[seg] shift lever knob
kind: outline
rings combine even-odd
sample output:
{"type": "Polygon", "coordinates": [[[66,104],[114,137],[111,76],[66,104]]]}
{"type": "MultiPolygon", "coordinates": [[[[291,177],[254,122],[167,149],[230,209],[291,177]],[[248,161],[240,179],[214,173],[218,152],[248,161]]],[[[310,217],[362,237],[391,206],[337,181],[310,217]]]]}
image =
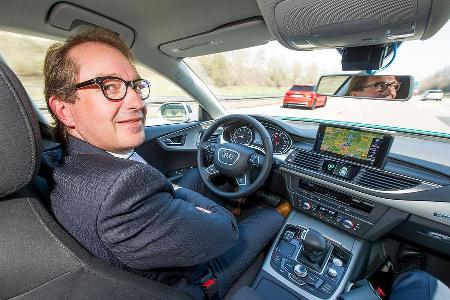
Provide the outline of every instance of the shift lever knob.
{"type": "Polygon", "coordinates": [[[318,232],[312,229],[309,229],[303,239],[302,237],[303,243],[303,250],[302,254],[311,262],[320,262],[322,259],[324,254],[327,249],[327,245],[326,241],[322,235],[318,232]]]}

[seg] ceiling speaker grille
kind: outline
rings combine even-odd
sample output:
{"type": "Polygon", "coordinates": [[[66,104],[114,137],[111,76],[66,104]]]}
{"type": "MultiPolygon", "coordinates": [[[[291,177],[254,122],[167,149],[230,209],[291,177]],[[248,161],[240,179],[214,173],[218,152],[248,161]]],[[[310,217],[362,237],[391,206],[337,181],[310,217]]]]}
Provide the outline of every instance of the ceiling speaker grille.
{"type": "Polygon", "coordinates": [[[382,0],[372,1],[362,0],[358,1],[352,0],[327,0],[323,1],[317,1],[303,5],[298,6],[287,12],[284,18],[284,25],[289,36],[306,36],[311,35],[311,29],[328,25],[353,21],[353,20],[368,19],[378,20],[378,25],[382,26],[398,22],[405,21],[413,17],[416,11],[416,0],[382,0]]]}

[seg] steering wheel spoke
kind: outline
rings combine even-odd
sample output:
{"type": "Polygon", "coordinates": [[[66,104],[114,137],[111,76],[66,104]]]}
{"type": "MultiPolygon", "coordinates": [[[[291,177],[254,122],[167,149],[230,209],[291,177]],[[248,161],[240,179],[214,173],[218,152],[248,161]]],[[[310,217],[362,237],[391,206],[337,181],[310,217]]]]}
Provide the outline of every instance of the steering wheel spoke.
{"type": "Polygon", "coordinates": [[[239,191],[242,191],[247,190],[251,183],[250,180],[250,176],[249,172],[244,172],[246,173],[236,176],[235,178],[237,185],[239,191]]]}

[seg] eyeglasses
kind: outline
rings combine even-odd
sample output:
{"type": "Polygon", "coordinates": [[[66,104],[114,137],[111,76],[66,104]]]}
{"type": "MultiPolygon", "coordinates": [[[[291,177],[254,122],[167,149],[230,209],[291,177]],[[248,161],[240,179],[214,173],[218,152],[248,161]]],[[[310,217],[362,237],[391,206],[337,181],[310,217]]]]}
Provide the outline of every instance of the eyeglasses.
{"type": "Polygon", "coordinates": [[[102,91],[105,97],[110,100],[115,101],[119,101],[125,98],[127,93],[128,87],[132,87],[139,96],[144,100],[148,98],[150,94],[150,82],[146,80],[142,79],[138,79],[133,81],[127,81],[117,77],[109,76],[105,76],[103,77],[98,77],[76,84],[75,86],[77,90],[86,87],[93,85],[97,85],[102,91]]]}
{"type": "Polygon", "coordinates": [[[363,88],[367,88],[372,87],[376,89],[377,91],[382,92],[386,90],[389,87],[393,88],[396,91],[398,91],[401,85],[401,83],[397,81],[394,81],[390,83],[386,82],[377,82],[373,84],[369,85],[363,86],[363,88]]]}

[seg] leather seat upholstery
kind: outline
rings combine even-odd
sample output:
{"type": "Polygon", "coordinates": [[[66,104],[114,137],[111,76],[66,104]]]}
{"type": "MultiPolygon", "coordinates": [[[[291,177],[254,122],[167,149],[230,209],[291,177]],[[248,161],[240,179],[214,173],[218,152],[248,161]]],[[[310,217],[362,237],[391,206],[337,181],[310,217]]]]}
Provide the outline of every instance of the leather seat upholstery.
{"type": "Polygon", "coordinates": [[[0,268],[0,299],[18,297],[28,299],[150,299],[188,299],[188,297],[172,288],[109,265],[94,257],[66,232],[56,221],[43,204],[43,200],[30,183],[39,171],[41,141],[38,123],[31,103],[22,85],[13,72],[0,60],[0,268]]]}

